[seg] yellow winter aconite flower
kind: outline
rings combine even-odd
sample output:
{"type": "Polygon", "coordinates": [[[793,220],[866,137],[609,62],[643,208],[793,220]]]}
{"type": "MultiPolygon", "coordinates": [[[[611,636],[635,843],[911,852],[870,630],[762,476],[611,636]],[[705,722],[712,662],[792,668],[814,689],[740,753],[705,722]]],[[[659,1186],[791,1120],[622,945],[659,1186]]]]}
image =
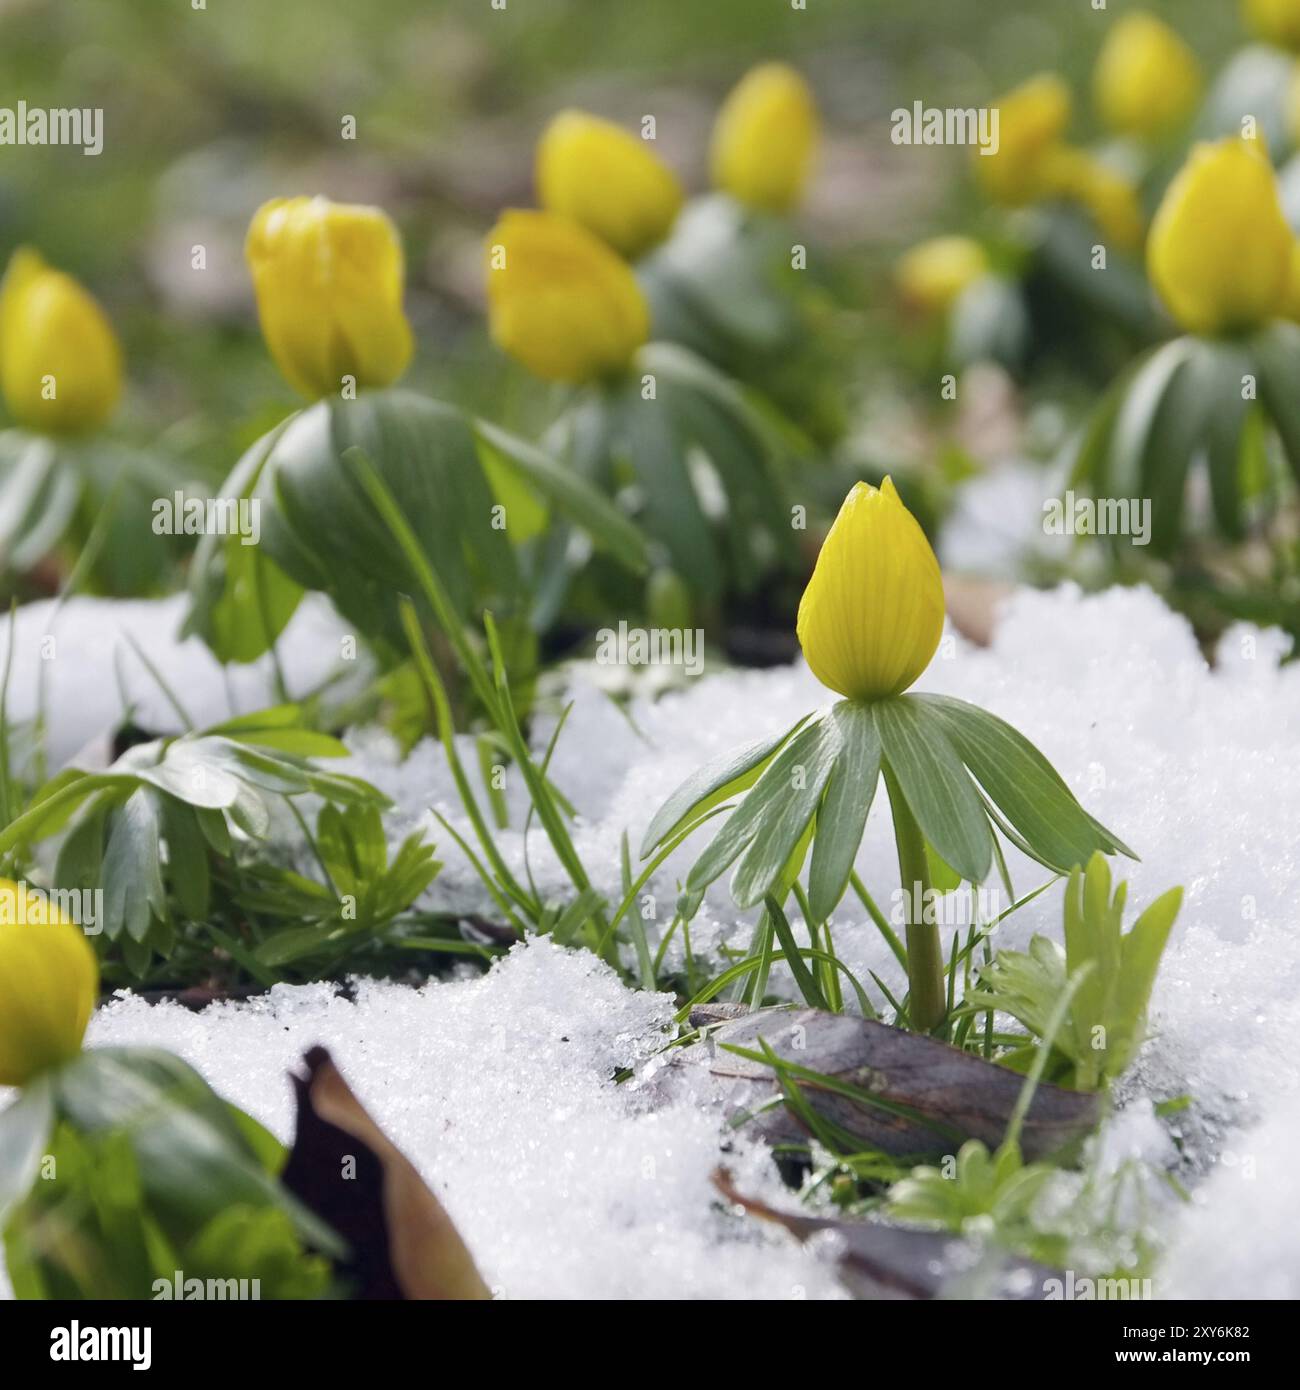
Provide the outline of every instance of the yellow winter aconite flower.
{"type": "Polygon", "coordinates": [[[989,269],[988,259],[982,245],[970,238],[953,235],[930,239],[910,249],[899,261],[894,275],[901,296],[910,304],[927,312],[940,312],[947,309],[970,284],[986,275],[989,269]]]}
{"type": "Polygon", "coordinates": [[[98,993],[98,969],[95,955],[82,930],[62,916],[42,894],[30,892],[24,885],[0,878],[0,1085],[22,1085],[40,1072],[77,1054],[98,993]]]}
{"type": "Polygon", "coordinates": [[[987,194],[995,200],[1016,207],[1052,195],[1052,165],[1071,115],[1071,95],[1065,82],[1056,74],[1044,73],[1032,78],[995,103],[998,114],[998,140],[996,153],[987,156],[978,149],[972,154],[977,174],[987,194]]]}
{"type": "Polygon", "coordinates": [[[825,540],[799,608],[796,630],[808,665],[822,683],[850,699],[871,700],[903,692],[925,671],[938,645],[944,621],[944,595],[939,564],[919,524],[902,503],[889,477],[879,489],[860,482],[849,492],[825,540]]]}
{"type": "Polygon", "coordinates": [[[1258,36],[1274,44],[1295,50],[1300,50],[1300,0],[1243,0],[1242,7],[1245,22],[1258,36]]]}
{"type": "Polygon", "coordinates": [[[536,157],[536,178],[539,200],[545,209],[580,223],[626,257],[636,257],[663,239],[672,227],[684,199],[677,177],[642,140],[615,124],[577,110],[562,111],[550,123],[539,142],[536,157]]]}
{"type": "Polygon", "coordinates": [[[110,323],[96,300],[73,277],[49,267],[37,252],[23,247],[14,253],[0,288],[0,382],[8,409],[19,422],[31,429],[59,435],[88,432],[103,424],[112,415],[122,392],[123,372],[121,350],[110,323]]]}
{"type": "Polygon", "coordinates": [[[1209,334],[1252,327],[1277,315],[1289,281],[1293,237],[1281,208],[1273,168],[1259,143],[1233,137],[1197,146],[1169,187],[1152,225],[1146,253],[1151,280],[1174,317],[1188,330],[1209,334]]]}
{"type": "Polygon", "coordinates": [[[1051,179],[1056,195],[1072,200],[1086,209],[1106,239],[1124,250],[1134,250],[1141,244],[1144,221],[1138,188],[1131,180],[1086,151],[1064,148],[1053,160],[1051,179]]]}
{"type": "Polygon", "coordinates": [[[601,240],[575,222],[543,212],[508,209],[487,237],[488,292],[490,332],[497,345],[543,379],[579,383],[622,370],[649,335],[649,311],[631,268],[601,240]]]}
{"type": "Polygon", "coordinates": [[[1158,137],[1181,124],[1190,114],[1199,97],[1202,80],[1200,65],[1191,49],[1166,23],[1145,11],[1137,11],[1120,17],[1111,25],[1094,70],[1093,86],[1095,106],[1106,124],[1119,133],[1144,137],[1158,137]]]}
{"type": "Polygon", "coordinates": [[[799,202],[811,172],[820,135],[820,121],[812,94],[802,76],[787,64],[765,63],[749,71],[727,97],[714,124],[710,155],[713,184],[749,207],[768,212],[787,212],[799,202]]]}
{"type": "Polygon", "coordinates": [[[402,308],[404,261],[400,239],[390,219],[379,208],[336,203],[319,196],[274,199],[262,205],[251,222],[245,249],[253,279],[263,336],[280,370],[293,387],[312,400],[341,390],[348,376],[360,387],[384,387],[402,375],[413,352],[413,338],[402,308]]]}

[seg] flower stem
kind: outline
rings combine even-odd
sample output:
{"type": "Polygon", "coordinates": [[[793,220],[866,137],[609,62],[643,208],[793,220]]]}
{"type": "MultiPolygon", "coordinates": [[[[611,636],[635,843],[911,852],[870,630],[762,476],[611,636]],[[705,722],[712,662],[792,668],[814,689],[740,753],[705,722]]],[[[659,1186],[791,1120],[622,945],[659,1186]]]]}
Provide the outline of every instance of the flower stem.
{"type": "Polygon", "coordinates": [[[908,1011],[911,1026],[917,1032],[932,1032],[943,1020],[946,1013],[943,954],[937,924],[924,921],[924,908],[930,900],[931,888],[924,838],[890,768],[884,765],[883,770],[894,824],[906,923],[907,964],[910,992],[908,1011]]]}

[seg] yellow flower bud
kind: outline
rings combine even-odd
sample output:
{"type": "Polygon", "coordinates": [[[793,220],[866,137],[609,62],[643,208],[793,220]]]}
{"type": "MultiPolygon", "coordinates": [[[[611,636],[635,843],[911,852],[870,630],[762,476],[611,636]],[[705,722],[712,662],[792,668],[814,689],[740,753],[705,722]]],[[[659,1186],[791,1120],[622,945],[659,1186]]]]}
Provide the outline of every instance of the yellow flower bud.
{"type": "Polygon", "coordinates": [[[29,892],[23,885],[0,878],[0,1085],[22,1085],[40,1072],[77,1055],[98,994],[98,968],[95,955],[82,930],[59,913],[44,895],[29,892]]]}
{"type": "Polygon", "coordinates": [[[1209,334],[1252,327],[1277,315],[1288,285],[1293,237],[1283,213],[1272,166],[1258,143],[1234,138],[1197,145],[1169,187],[1152,225],[1146,253],[1150,278],[1173,316],[1188,330],[1209,334]]]}
{"type": "Polygon", "coordinates": [[[1294,50],[1300,50],[1300,0],[1243,0],[1242,8],[1245,22],[1258,36],[1273,44],[1294,50]]]}
{"type": "Polygon", "coordinates": [[[1088,152],[1068,147],[1062,147],[1052,158],[1050,169],[1045,176],[1053,194],[1073,201],[1085,208],[1107,240],[1124,250],[1134,250],[1140,245],[1144,229],[1144,220],[1138,188],[1132,181],[1088,152]]]}
{"type": "Polygon", "coordinates": [[[546,210],[580,223],[623,255],[634,259],[664,238],[672,228],[684,198],[677,177],[642,140],[614,124],[577,110],[563,111],[552,120],[537,146],[536,177],[539,201],[546,210]]]}
{"type": "Polygon", "coordinates": [[[949,308],[968,286],[988,273],[989,263],[983,247],[973,239],[954,235],[930,239],[912,248],[900,260],[895,271],[895,280],[901,296],[909,304],[926,312],[941,312],[949,308]]]}
{"type": "Polygon", "coordinates": [[[1110,27],[1093,73],[1094,102],[1104,122],[1118,133],[1142,137],[1158,137],[1174,129],[1189,117],[1201,93],[1201,68],[1193,52],[1167,24],[1150,14],[1139,10],[1117,19],[1110,27]]]}
{"type": "Polygon", "coordinates": [[[797,634],[809,667],[823,684],[849,698],[869,700],[902,693],[925,671],[938,645],[944,622],[944,594],[939,564],[919,524],[901,502],[890,478],[878,489],[859,481],[849,492],[825,540],[798,609],[797,634]]]}
{"type": "Polygon", "coordinates": [[[0,383],[9,410],[20,423],[33,430],[55,434],[73,434],[91,431],[104,423],[114,412],[122,391],[123,371],[120,347],[109,322],[96,300],[70,276],[50,268],[36,252],[22,247],[14,253],[0,288],[0,383]]]}
{"type": "Polygon", "coordinates": [[[313,400],[340,391],[347,376],[359,387],[386,387],[403,374],[413,353],[413,338],[402,308],[404,261],[400,239],[390,219],[379,208],[335,203],[321,196],[269,200],[258,210],[250,226],[245,249],[253,279],[263,336],[283,376],[303,395],[313,400]]]}
{"type": "Polygon", "coordinates": [[[622,370],[649,335],[649,310],[631,268],[602,241],[575,222],[544,212],[508,209],[487,237],[489,324],[493,342],[541,378],[577,384],[622,370]]]}
{"type": "Polygon", "coordinates": [[[1063,80],[1055,74],[1046,73],[1035,76],[998,101],[998,141],[996,153],[987,156],[978,149],[972,154],[978,177],[986,193],[996,201],[1012,206],[1021,206],[1051,194],[1050,178],[1052,157],[1058,149],[1071,115],[1071,93],[1063,80]]]}
{"type": "Polygon", "coordinates": [[[743,204],[765,212],[786,212],[799,202],[812,169],[820,133],[820,121],[810,89],[798,72],[783,63],[767,63],[750,70],[729,94],[718,115],[713,130],[710,155],[713,183],[743,204]]]}

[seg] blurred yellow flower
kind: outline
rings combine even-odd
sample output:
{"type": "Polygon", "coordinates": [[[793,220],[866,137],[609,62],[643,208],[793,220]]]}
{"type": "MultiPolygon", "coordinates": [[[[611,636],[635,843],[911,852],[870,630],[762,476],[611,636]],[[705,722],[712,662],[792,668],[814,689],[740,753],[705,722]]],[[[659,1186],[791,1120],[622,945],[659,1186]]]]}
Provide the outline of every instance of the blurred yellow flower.
{"type": "Polygon", "coordinates": [[[72,277],[49,267],[37,252],[23,247],[14,253],[0,288],[0,384],[9,410],[20,423],[33,430],[55,434],[73,434],[91,431],[104,423],[116,408],[123,386],[122,354],[112,327],[96,300],[72,277]]]}
{"type": "Polygon", "coordinates": [[[713,184],[745,205],[766,212],[787,212],[799,202],[811,173],[820,136],[820,121],[812,94],[802,76],[787,64],[772,62],[752,68],[728,95],[714,123],[710,153],[713,184]]]}
{"type": "Polygon", "coordinates": [[[1192,50],[1168,24],[1143,10],[1121,16],[1110,26],[1093,74],[1094,103],[1104,122],[1120,134],[1152,138],[1166,134],[1187,120],[1201,93],[1202,77],[1200,66],[1192,50]]]}
{"type": "Polygon", "coordinates": [[[1086,209],[1105,238],[1123,250],[1134,251],[1140,246],[1144,229],[1144,220],[1138,187],[1131,180],[1086,151],[1064,147],[1053,160],[1050,180],[1056,195],[1071,200],[1086,209]]]}
{"type": "Polygon", "coordinates": [[[43,894],[31,892],[23,885],[0,878],[0,1085],[22,1085],[40,1072],[77,1054],[98,993],[98,968],[95,955],[82,930],[62,916],[43,894]]]}
{"type": "Polygon", "coordinates": [[[1260,144],[1233,138],[1197,145],[1170,185],[1153,222],[1147,248],[1148,269],[1152,282],[1178,323],[1193,332],[1209,334],[1252,327],[1278,315],[1289,282],[1293,237],[1280,205],[1274,171],[1260,144]]]}
{"type": "Polygon", "coordinates": [[[927,312],[946,311],[968,286],[988,273],[989,265],[986,254],[980,243],[968,237],[952,235],[930,239],[912,248],[900,259],[895,272],[895,282],[903,299],[910,305],[927,312]]]}
{"type": "Polygon", "coordinates": [[[541,378],[577,384],[622,370],[649,335],[649,311],[631,268],[602,241],[576,222],[541,211],[507,210],[488,235],[486,246],[490,332],[495,343],[541,378]]]}
{"type": "Polygon", "coordinates": [[[546,210],[572,219],[596,234],[624,256],[635,258],[662,240],[672,227],[684,198],[678,179],[643,140],[614,124],[575,109],[558,113],[543,133],[536,152],[536,178],[539,201],[546,210]]]}
{"type": "Polygon", "coordinates": [[[402,376],[413,352],[413,338],[402,308],[404,261],[400,239],[390,219],[377,207],[336,203],[319,196],[274,199],[261,206],[251,222],[245,249],[254,284],[263,336],[283,376],[302,394],[312,400],[341,390],[350,376],[358,387],[384,387],[402,376]]]}
{"type": "Polygon", "coordinates": [[[889,477],[879,490],[860,481],[849,492],[825,540],[799,608],[796,631],[809,667],[822,683],[850,699],[872,700],[903,692],[923,673],[937,649],[944,622],[944,593],[939,565],[922,529],[902,503],[889,477]]]}
{"type": "Polygon", "coordinates": [[[1245,22],[1258,36],[1276,45],[1300,51],[1300,0],[1242,0],[1242,8],[1245,22]]]}
{"type": "Polygon", "coordinates": [[[1020,206],[1052,195],[1053,156],[1058,152],[1071,114],[1071,95],[1064,81],[1056,74],[1046,73],[1033,77],[997,102],[998,120],[998,141],[996,153],[986,154],[979,148],[972,154],[978,177],[988,197],[1011,206],[1020,206]]]}

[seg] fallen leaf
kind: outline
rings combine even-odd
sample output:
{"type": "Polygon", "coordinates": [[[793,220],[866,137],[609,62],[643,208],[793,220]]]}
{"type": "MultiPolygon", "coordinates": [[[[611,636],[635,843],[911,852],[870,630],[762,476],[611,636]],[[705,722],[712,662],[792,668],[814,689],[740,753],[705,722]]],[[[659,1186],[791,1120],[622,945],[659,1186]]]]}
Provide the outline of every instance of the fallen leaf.
{"type": "Polygon", "coordinates": [[[352,1092],[325,1048],[315,1047],[306,1054],[307,1077],[292,1076],[297,1100],[297,1133],[280,1181],[340,1234],[349,1245],[349,1255],[336,1266],[357,1299],[457,1300],[488,1299],[492,1296],[451,1219],[405,1155],[393,1145],[352,1092]]]}
{"type": "Polygon", "coordinates": [[[874,1222],[812,1217],[783,1212],[736,1191],[730,1172],[721,1167],[713,1173],[713,1184],[727,1201],[752,1216],[781,1225],[802,1242],[824,1242],[845,1287],[856,1299],[892,1301],[928,1300],[943,1296],[1015,1301],[1045,1300],[1049,1281],[1062,1277],[1056,1270],[998,1249],[945,1233],[905,1229],[874,1222]]]}
{"type": "MultiPolygon", "coordinates": [[[[722,1022],[699,1043],[677,1050],[657,1083],[671,1089],[674,1070],[700,1065],[730,1084],[727,1108],[731,1114],[751,1113],[754,1129],[772,1143],[805,1142],[807,1133],[797,1116],[785,1105],[763,1107],[779,1089],[770,1065],[729,1051],[730,1046],[759,1053],[761,1038],[780,1059],[871,1093],[879,1105],[833,1093],[813,1080],[799,1079],[800,1088],[817,1114],[854,1135],[864,1145],[897,1157],[936,1158],[953,1152],[968,1139],[979,1139],[992,1149],[1001,1144],[1024,1083],[1023,1076],[940,1041],[857,1016],[779,1007],[759,1010],[722,1022]]],[[[1097,1096],[1041,1083],[1036,1090],[1020,1136],[1020,1149],[1029,1162],[1054,1154],[1093,1131],[1101,1118],[1097,1096]]],[[[703,1023],[716,1022],[716,1012],[692,1014],[703,1023]]]]}

